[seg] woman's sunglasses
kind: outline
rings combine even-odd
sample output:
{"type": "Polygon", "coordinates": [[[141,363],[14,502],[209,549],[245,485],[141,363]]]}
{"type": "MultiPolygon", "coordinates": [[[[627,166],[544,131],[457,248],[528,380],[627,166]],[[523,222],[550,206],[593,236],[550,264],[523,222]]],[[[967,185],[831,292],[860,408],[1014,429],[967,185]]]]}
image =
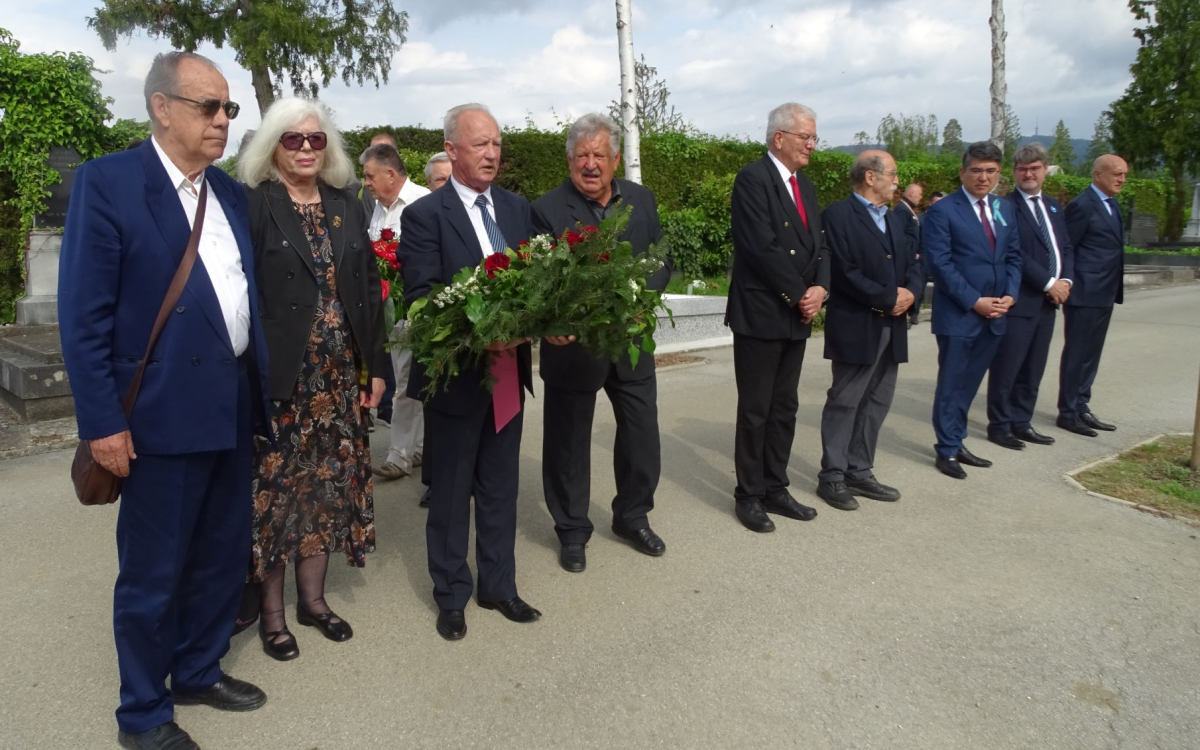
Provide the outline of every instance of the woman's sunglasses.
{"type": "Polygon", "coordinates": [[[173,94],[166,94],[169,98],[194,104],[203,116],[210,118],[214,117],[218,111],[223,109],[226,115],[230,120],[235,119],[240,111],[240,105],[234,102],[227,100],[223,101],[213,98],[208,98],[201,100],[196,100],[173,94]]]}
{"type": "Polygon", "coordinates": [[[307,134],[291,131],[282,134],[279,140],[281,144],[285,149],[293,151],[300,150],[303,146],[304,142],[307,140],[312,149],[319,151],[326,148],[328,141],[326,133],[318,131],[307,134]]]}

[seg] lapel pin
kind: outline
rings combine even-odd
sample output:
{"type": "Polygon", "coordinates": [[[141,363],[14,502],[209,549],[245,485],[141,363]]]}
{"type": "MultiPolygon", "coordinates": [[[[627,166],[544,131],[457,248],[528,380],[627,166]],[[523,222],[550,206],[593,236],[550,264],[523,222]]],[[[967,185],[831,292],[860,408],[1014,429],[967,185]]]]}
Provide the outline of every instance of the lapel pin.
{"type": "Polygon", "coordinates": [[[1056,207],[1052,206],[1050,206],[1050,209],[1051,213],[1057,213],[1057,211],[1056,207]]]}
{"type": "Polygon", "coordinates": [[[335,215],[332,221],[334,228],[340,228],[341,224],[341,219],[340,215],[335,215]]]}

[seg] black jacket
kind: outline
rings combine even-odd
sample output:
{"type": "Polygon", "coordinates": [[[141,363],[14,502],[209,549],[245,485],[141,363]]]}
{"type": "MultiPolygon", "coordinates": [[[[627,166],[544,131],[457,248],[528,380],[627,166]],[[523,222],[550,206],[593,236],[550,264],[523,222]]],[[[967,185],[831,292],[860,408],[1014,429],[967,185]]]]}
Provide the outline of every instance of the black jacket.
{"type": "Polygon", "coordinates": [[[797,304],[809,286],[818,285],[828,290],[830,283],[829,257],[824,242],[820,209],[812,183],[802,174],[796,175],[809,224],[805,229],[788,186],[767,154],[746,166],[736,176],[732,194],[731,217],[734,251],[732,276],[725,321],[734,333],[762,339],[803,340],[811,335],[811,324],[803,324],[797,304]]]}
{"type": "MultiPolygon", "coordinates": [[[[311,330],[318,293],[311,249],[292,200],[282,182],[268,182],[247,190],[250,232],[253,241],[262,324],[270,357],[269,396],[276,401],[290,399],[300,372],[311,330]]],[[[368,223],[359,198],[353,193],[321,184],[319,188],[334,254],[338,293],[347,315],[350,328],[369,378],[382,378],[390,363],[385,352],[381,284],[367,229],[368,223]]]]}
{"type": "Polygon", "coordinates": [[[1123,303],[1124,247],[1124,228],[1119,208],[1114,214],[1110,214],[1104,203],[1090,184],[1068,204],[1064,212],[1068,231],[1074,251],[1074,271],[1071,293],[1066,302],[1067,307],[1108,307],[1123,303]]]}
{"type": "MultiPolygon", "coordinates": [[[[1017,317],[1033,317],[1047,306],[1054,306],[1046,295],[1045,287],[1050,278],[1048,255],[1053,249],[1046,246],[1038,229],[1036,219],[1027,201],[1018,190],[1014,189],[1006,198],[1013,206],[1016,214],[1022,252],[1022,280],[1019,294],[1014,305],[1008,314],[1017,317]]],[[[1058,278],[1074,280],[1074,253],[1065,220],[1065,213],[1056,199],[1042,193],[1043,212],[1059,248],[1060,266],[1058,278]]]]}
{"type": "Polygon", "coordinates": [[[925,282],[924,272],[917,258],[918,245],[909,227],[913,220],[893,210],[885,214],[887,234],[880,232],[873,219],[857,197],[851,196],[829,206],[822,215],[826,240],[831,260],[831,292],[826,312],[824,358],[844,363],[867,365],[874,363],[883,331],[891,327],[891,352],[897,362],[907,362],[907,315],[892,316],[900,287],[908,289],[919,303],[925,282]]]}
{"type": "MultiPolygon", "coordinates": [[[[539,368],[542,379],[555,387],[572,390],[598,391],[606,380],[610,362],[604,357],[595,355],[577,343],[560,346],[542,343],[539,368]]],[[[533,203],[534,234],[562,235],[565,231],[577,231],[577,225],[587,226],[599,224],[586,199],[569,179],[533,203]]],[[[622,204],[632,206],[631,216],[622,238],[630,242],[635,255],[644,254],[650,246],[662,243],[662,233],[655,197],[649,189],[635,183],[617,179],[622,204]]],[[[654,357],[649,355],[640,357],[636,368],[631,367],[627,354],[616,363],[616,376],[623,381],[641,380],[654,374],[654,357]]],[[[661,269],[647,280],[647,288],[660,291],[666,288],[673,269],[673,260],[668,254],[661,269]]]]}

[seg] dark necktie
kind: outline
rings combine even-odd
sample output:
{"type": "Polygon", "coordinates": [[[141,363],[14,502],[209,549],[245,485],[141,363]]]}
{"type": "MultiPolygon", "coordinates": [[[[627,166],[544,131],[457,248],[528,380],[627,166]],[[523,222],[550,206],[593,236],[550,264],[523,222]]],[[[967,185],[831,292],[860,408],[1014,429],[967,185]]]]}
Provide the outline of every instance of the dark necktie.
{"type": "Polygon", "coordinates": [[[1110,211],[1110,216],[1118,230],[1118,231],[1123,233],[1123,226],[1119,206],[1114,198],[1109,197],[1104,200],[1108,204],[1110,211]]]}
{"type": "Polygon", "coordinates": [[[988,217],[987,212],[986,204],[984,199],[979,199],[977,203],[984,233],[988,240],[993,254],[996,247],[996,238],[988,217]]]}
{"type": "Polygon", "coordinates": [[[1035,215],[1040,236],[1047,249],[1047,262],[1051,277],[1056,279],[1058,275],[1057,259],[1051,239],[1045,216],[1042,210],[1040,196],[1035,196],[1030,199],[1033,203],[1035,215]]]}
{"type": "Polygon", "coordinates": [[[801,219],[806,229],[808,229],[809,225],[805,207],[798,187],[798,182],[794,174],[789,179],[797,209],[801,219]]]}
{"type": "Polygon", "coordinates": [[[503,253],[507,246],[506,240],[497,224],[492,218],[488,210],[488,201],[485,195],[480,194],[475,201],[475,206],[480,210],[482,217],[484,226],[491,245],[491,249],[493,253],[503,253]]]}

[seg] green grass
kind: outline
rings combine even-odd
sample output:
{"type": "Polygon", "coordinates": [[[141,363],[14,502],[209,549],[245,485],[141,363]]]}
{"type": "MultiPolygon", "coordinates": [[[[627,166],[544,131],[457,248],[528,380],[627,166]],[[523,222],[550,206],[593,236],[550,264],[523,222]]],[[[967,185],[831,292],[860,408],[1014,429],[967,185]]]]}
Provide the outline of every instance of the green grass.
{"type": "Polygon", "coordinates": [[[1190,468],[1192,438],[1188,436],[1171,436],[1126,452],[1115,459],[1083,472],[1075,478],[1090,490],[1200,520],[1200,471],[1190,468]]]}
{"type": "Polygon", "coordinates": [[[1125,246],[1125,253],[1137,255],[1144,254],[1151,254],[1174,255],[1194,257],[1200,257],[1200,247],[1190,247],[1177,250],[1165,250],[1149,248],[1141,248],[1130,246],[1125,246]]]}
{"type": "MultiPolygon", "coordinates": [[[[704,282],[706,288],[693,290],[693,294],[709,296],[727,296],[729,289],[729,279],[723,275],[706,277],[697,280],[704,282]]],[[[673,276],[670,280],[665,291],[671,294],[686,294],[688,284],[697,279],[689,279],[679,276],[673,276]]]]}

